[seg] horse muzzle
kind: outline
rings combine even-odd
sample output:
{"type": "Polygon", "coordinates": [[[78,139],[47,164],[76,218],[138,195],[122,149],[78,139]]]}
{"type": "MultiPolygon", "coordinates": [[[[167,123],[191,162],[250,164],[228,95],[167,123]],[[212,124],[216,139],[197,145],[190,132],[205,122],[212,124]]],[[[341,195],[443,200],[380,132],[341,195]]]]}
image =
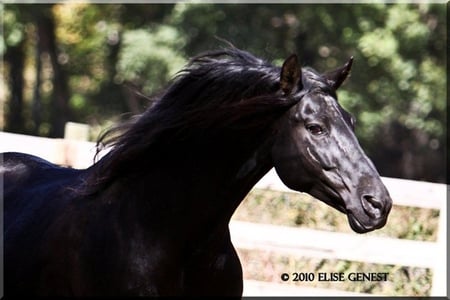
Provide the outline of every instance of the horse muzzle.
{"type": "Polygon", "coordinates": [[[392,201],[386,189],[385,192],[376,196],[368,193],[362,194],[359,200],[360,204],[353,208],[348,209],[347,214],[350,226],[356,233],[365,233],[381,228],[386,224],[389,213],[392,207],[392,201]]]}

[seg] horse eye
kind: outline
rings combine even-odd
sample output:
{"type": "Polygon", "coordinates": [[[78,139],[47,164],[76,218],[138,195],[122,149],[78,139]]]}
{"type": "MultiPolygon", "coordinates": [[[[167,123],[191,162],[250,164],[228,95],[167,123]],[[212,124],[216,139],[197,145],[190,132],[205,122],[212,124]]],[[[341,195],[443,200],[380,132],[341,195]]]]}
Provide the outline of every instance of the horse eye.
{"type": "Polygon", "coordinates": [[[315,124],[308,124],[306,127],[306,128],[311,134],[316,135],[320,135],[324,133],[325,132],[321,125],[315,124]]]}

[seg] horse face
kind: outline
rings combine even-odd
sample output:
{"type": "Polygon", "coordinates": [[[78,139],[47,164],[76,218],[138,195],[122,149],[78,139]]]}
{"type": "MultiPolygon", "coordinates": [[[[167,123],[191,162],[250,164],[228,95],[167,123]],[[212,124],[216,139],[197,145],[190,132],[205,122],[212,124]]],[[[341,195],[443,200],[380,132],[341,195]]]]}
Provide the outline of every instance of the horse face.
{"type": "MultiPolygon", "coordinates": [[[[272,152],[272,156],[275,168],[279,176],[286,186],[292,189],[308,193],[342,212],[347,214],[350,226],[355,232],[362,233],[383,227],[387,221],[387,217],[392,205],[392,201],[373,164],[360,147],[353,130],[354,120],[338,103],[333,93],[325,93],[323,89],[316,88],[312,84],[305,93],[301,83],[297,82],[291,78],[290,82],[297,85],[296,89],[299,92],[291,97],[301,97],[300,101],[287,112],[280,122],[278,134],[272,152]]],[[[344,74],[341,69],[341,72],[333,72],[321,77],[329,82],[335,90],[343,82],[342,78],[331,78],[344,74]]],[[[284,91],[292,92],[296,90],[286,85],[284,91]]]]}

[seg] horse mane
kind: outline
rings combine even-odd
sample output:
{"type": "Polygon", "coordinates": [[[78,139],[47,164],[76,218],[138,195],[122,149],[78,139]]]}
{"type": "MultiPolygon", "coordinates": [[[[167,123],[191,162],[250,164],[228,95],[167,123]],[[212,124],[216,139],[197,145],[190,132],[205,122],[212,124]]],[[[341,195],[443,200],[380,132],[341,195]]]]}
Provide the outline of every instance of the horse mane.
{"type": "Polygon", "coordinates": [[[133,160],[144,155],[149,159],[156,147],[174,147],[177,143],[197,138],[207,139],[224,132],[234,131],[242,135],[269,126],[298,101],[288,96],[284,96],[280,89],[279,78],[281,68],[272,65],[265,61],[237,48],[228,48],[204,53],[192,58],[185,68],[180,71],[166,90],[156,99],[155,103],[142,114],[109,130],[99,138],[98,143],[101,147],[109,147],[110,151],[98,162],[101,166],[90,180],[90,189],[95,191],[114,179],[119,174],[124,174],[125,169],[129,168],[133,160]]]}

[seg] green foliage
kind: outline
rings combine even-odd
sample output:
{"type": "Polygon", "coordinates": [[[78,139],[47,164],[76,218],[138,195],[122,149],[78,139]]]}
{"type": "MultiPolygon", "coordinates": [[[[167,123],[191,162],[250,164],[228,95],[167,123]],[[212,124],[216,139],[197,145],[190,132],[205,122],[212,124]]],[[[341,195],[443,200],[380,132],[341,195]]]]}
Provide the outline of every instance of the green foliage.
{"type": "Polygon", "coordinates": [[[150,94],[154,93],[163,86],[182,68],[186,61],[177,50],[182,48],[185,42],[175,28],[165,25],[161,25],[152,30],[139,29],[124,31],[122,38],[122,46],[119,55],[119,59],[117,63],[117,79],[121,82],[126,81],[131,82],[140,87],[146,94],[150,94]]]}
{"type": "MultiPolygon", "coordinates": [[[[420,11],[404,4],[388,6],[387,17],[382,27],[372,28],[359,39],[357,46],[363,57],[367,58],[367,66],[376,69],[381,66],[380,76],[373,77],[367,85],[367,91],[370,98],[375,98],[375,105],[382,110],[381,114],[374,110],[366,112],[361,112],[361,120],[364,127],[371,128],[385,125],[395,120],[410,130],[417,129],[425,132],[433,137],[442,136],[444,128],[441,115],[438,122],[430,113],[435,110],[443,114],[445,103],[445,78],[444,69],[436,64],[436,58],[426,57],[427,47],[430,30],[428,26],[420,21],[420,11]]],[[[367,139],[373,137],[373,130],[359,132],[367,139]]],[[[425,8],[421,8],[423,14],[425,8]]]]}
{"type": "Polygon", "coordinates": [[[4,55],[7,47],[14,47],[18,45],[24,38],[24,25],[18,20],[19,16],[18,17],[19,12],[14,9],[5,8],[2,3],[0,6],[0,13],[2,20],[3,27],[2,32],[2,38],[0,41],[0,55],[4,55]]]}
{"type": "MultiPolygon", "coordinates": [[[[402,3],[390,4],[379,3],[363,4],[240,4],[189,3],[133,5],[129,4],[110,4],[106,5],[68,2],[52,5],[52,13],[56,21],[56,35],[59,54],[58,60],[68,75],[71,94],[70,104],[74,121],[90,123],[94,125],[105,123],[113,116],[130,110],[135,111],[137,107],[124,87],[131,86],[150,94],[160,91],[190,57],[204,51],[226,46],[225,40],[279,65],[291,53],[296,52],[301,59],[301,64],[310,66],[320,71],[327,71],[341,65],[352,55],[355,59],[352,75],[338,93],[340,103],[356,117],[358,138],[383,175],[443,181],[446,173],[441,159],[445,155],[446,133],[446,5],[429,3],[411,4],[402,3]],[[409,157],[414,157],[416,163],[411,165],[409,157]]],[[[4,37],[0,51],[6,52],[25,39],[27,47],[27,74],[32,74],[34,65],[35,27],[33,15],[38,5],[4,5],[4,37]]],[[[25,100],[31,105],[32,92],[27,90],[25,100]]],[[[52,106],[50,99],[44,100],[45,110],[52,106]]],[[[34,85],[32,80],[27,85],[28,90],[34,85]]]]}

